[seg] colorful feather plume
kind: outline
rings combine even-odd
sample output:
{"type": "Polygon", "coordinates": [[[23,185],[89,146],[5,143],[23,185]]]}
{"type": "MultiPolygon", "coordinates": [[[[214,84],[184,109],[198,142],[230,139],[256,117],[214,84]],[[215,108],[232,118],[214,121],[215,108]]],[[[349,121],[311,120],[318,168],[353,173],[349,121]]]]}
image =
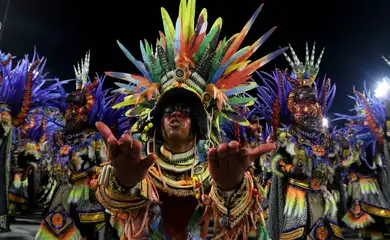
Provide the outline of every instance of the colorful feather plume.
{"type": "MultiPolygon", "coordinates": [[[[155,106],[160,96],[172,89],[182,87],[196,94],[206,107],[206,111],[212,116],[212,126],[218,128],[210,131],[218,130],[220,117],[235,121],[241,117],[235,110],[234,105],[246,106],[253,103],[254,99],[242,97],[243,93],[256,87],[255,83],[249,81],[252,73],[284,52],[288,48],[283,48],[269,54],[255,61],[248,60],[259,47],[265,42],[275,29],[271,29],[252,45],[239,49],[245,37],[261,10],[263,5],[258,8],[241,31],[230,38],[219,40],[222,24],[222,19],[218,18],[207,33],[208,19],[207,9],[202,10],[195,25],[195,0],[180,0],[179,14],[175,25],[165,9],[161,9],[164,30],[160,35],[155,48],[146,40],[140,42],[143,63],[139,61],[118,41],[119,46],[128,58],[136,67],[142,75],[113,72],[105,72],[109,76],[129,82],[128,84],[116,83],[119,88],[116,92],[127,94],[121,103],[114,106],[116,108],[127,106],[132,106],[132,110],[126,112],[128,116],[136,115],[141,119],[145,118],[155,106]]],[[[246,119],[239,120],[241,125],[249,125],[246,119]]]]}

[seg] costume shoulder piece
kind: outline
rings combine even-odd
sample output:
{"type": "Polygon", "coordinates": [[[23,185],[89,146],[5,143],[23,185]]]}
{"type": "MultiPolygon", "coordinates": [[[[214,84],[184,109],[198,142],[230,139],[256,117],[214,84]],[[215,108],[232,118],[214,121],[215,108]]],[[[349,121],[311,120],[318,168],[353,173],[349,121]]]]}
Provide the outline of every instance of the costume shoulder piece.
{"type": "Polygon", "coordinates": [[[106,72],[107,75],[130,82],[127,84],[115,83],[120,87],[120,91],[128,95],[123,102],[113,107],[133,106],[125,115],[139,118],[138,122],[132,128],[133,132],[143,133],[142,140],[146,141],[153,131],[152,129],[159,120],[165,105],[180,100],[186,99],[193,109],[199,109],[198,120],[200,127],[199,140],[203,139],[209,142],[220,142],[220,117],[236,121],[242,125],[248,126],[249,122],[242,116],[236,112],[234,106],[243,106],[253,100],[239,96],[239,95],[256,87],[255,82],[247,82],[254,71],[273,59],[286,50],[286,48],[280,49],[253,62],[248,60],[252,55],[272,33],[275,28],[270,30],[252,45],[238,50],[241,44],[262,8],[260,6],[241,31],[228,39],[219,40],[222,24],[222,19],[218,18],[207,33],[207,9],[202,10],[195,25],[195,0],[181,0],[178,17],[175,26],[164,7],[161,11],[164,28],[164,33],[160,32],[160,38],[157,42],[155,49],[146,41],[140,43],[143,62],[137,61],[129,51],[118,41],[120,47],[129,59],[140,70],[141,75],[113,72],[106,72]]]}

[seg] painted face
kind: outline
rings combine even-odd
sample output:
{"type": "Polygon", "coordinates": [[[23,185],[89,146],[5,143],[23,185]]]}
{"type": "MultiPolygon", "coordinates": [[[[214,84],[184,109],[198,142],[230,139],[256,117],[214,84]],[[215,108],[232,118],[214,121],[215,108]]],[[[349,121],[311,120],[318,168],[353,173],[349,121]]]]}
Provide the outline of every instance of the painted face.
{"type": "Polygon", "coordinates": [[[162,131],[164,140],[187,140],[192,137],[191,130],[191,109],[188,105],[184,104],[176,103],[177,104],[172,104],[168,106],[164,109],[162,121],[162,131]]]}
{"type": "Polygon", "coordinates": [[[82,124],[87,120],[87,116],[83,116],[83,115],[79,113],[78,109],[85,104],[83,92],[79,91],[74,91],[67,96],[66,101],[68,107],[66,111],[66,116],[65,114],[66,122],[65,131],[68,132],[78,131],[82,124]]]}
{"type": "Polygon", "coordinates": [[[311,87],[304,87],[296,90],[294,98],[294,103],[292,108],[293,116],[294,123],[295,123],[304,131],[311,133],[320,131],[322,128],[322,111],[321,107],[318,103],[316,90],[311,87]]]}

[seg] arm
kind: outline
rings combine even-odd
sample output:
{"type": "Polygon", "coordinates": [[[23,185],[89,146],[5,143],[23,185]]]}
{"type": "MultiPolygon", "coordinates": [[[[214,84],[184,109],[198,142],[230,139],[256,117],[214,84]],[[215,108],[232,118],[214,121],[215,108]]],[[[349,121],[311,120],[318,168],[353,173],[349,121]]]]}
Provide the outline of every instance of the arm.
{"type": "MultiPolygon", "coordinates": [[[[212,183],[212,187],[209,195],[203,197],[203,202],[206,206],[206,213],[213,213],[214,222],[215,226],[214,227],[218,232],[216,237],[223,238],[226,236],[232,236],[232,239],[236,239],[239,234],[247,236],[251,227],[260,225],[261,226],[265,226],[265,222],[262,213],[262,209],[260,204],[263,198],[260,192],[257,184],[252,177],[249,172],[246,172],[242,181],[239,187],[233,190],[226,191],[220,188],[214,183],[212,183]]],[[[202,238],[207,238],[208,223],[202,226],[201,232],[203,233],[202,238]]]]}
{"type": "Polygon", "coordinates": [[[95,182],[96,195],[97,199],[111,216],[115,222],[121,221],[125,226],[124,232],[127,237],[136,237],[140,235],[144,229],[149,223],[149,208],[151,204],[159,201],[158,197],[158,193],[154,186],[148,177],[146,177],[132,188],[127,188],[123,186],[116,180],[114,168],[108,163],[104,163],[99,171],[97,182],[95,182]],[[142,224],[138,227],[132,228],[138,219],[142,224]]]}

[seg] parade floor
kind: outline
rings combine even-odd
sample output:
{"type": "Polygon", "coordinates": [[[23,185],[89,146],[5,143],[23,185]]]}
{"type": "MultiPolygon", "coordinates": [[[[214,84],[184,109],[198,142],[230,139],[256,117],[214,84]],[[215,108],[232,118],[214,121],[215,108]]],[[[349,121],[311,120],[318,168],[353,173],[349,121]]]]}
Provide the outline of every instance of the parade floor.
{"type": "Polygon", "coordinates": [[[4,233],[0,233],[0,239],[3,240],[14,240],[12,239],[19,240],[33,240],[39,227],[39,223],[16,223],[12,225],[11,226],[11,232],[4,233]]]}
{"type": "MultiPolygon", "coordinates": [[[[12,225],[11,226],[12,232],[4,233],[0,233],[0,240],[14,240],[12,239],[19,240],[33,240],[36,233],[38,229],[39,225],[38,223],[21,223],[19,222],[12,225]]],[[[350,232],[345,232],[344,230],[345,238],[346,239],[354,240],[358,240],[360,239],[356,233],[350,232]]]]}

